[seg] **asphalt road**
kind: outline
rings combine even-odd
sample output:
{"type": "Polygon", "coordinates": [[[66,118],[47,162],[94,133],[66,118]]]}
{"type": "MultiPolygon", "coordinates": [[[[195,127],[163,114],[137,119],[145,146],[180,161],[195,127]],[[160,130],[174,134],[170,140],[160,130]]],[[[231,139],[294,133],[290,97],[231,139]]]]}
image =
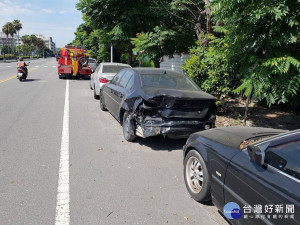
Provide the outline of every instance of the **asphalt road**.
{"type": "Polygon", "coordinates": [[[160,137],[141,139],[132,143],[126,142],[123,137],[121,126],[108,112],[102,112],[99,107],[99,101],[93,99],[93,93],[89,88],[89,80],[60,80],[57,75],[55,58],[32,61],[29,68],[29,74],[27,82],[20,82],[15,78],[16,72],[16,63],[0,63],[0,224],[27,224],[76,224],[80,225],[89,224],[198,224],[212,225],[217,224],[228,224],[211,203],[206,205],[200,204],[191,199],[186,190],[183,179],[182,148],[186,140],[178,140],[164,139],[160,137]],[[65,99],[67,86],[69,86],[68,112],[65,99]],[[67,150],[68,154],[62,153],[63,149],[67,150]]]}

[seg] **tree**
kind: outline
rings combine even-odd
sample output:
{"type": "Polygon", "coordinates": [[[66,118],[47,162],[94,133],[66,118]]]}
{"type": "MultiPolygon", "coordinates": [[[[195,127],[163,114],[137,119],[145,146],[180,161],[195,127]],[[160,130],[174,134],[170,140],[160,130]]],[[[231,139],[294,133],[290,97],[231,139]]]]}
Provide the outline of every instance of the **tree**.
{"type": "Polygon", "coordinates": [[[17,32],[17,42],[19,45],[19,32],[22,28],[22,24],[21,24],[20,20],[15,20],[11,23],[13,23],[15,31],[17,32]]]}
{"type": "MultiPolygon", "coordinates": [[[[13,39],[13,34],[15,33],[15,29],[12,23],[11,22],[7,22],[3,27],[2,30],[3,32],[6,36],[6,44],[8,44],[8,40],[10,34],[11,35],[13,39]]],[[[12,40],[10,45],[12,46],[12,40]]]]}
{"type": "Polygon", "coordinates": [[[160,59],[164,56],[172,56],[175,52],[179,53],[183,52],[187,52],[189,48],[193,45],[195,41],[193,33],[193,30],[188,27],[181,21],[177,21],[172,24],[168,23],[157,26],[152,31],[145,33],[144,32],[137,34],[137,38],[132,38],[132,44],[135,46],[134,51],[139,53],[139,58],[142,59],[146,57],[150,58],[154,63],[155,67],[159,68],[160,64],[160,59]]]}
{"type": "Polygon", "coordinates": [[[227,50],[230,57],[231,63],[240,65],[239,69],[235,72],[240,74],[242,83],[236,90],[238,93],[244,91],[245,96],[249,96],[253,90],[253,95],[259,100],[265,99],[269,105],[276,103],[285,102],[294,96],[299,95],[300,77],[300,40],[300,18],[299,7],[300,1],[290,0],[249,1],[247,0],[234,1],[226,0],[215,0],[213,9],[214,15],[217,19],[221,20],[223,24],[222,28],[227,38],[227,50]]]}
{"type": "Polygon", "coordinates": [[[159,0],[163,9],[166,11],[169,16],[176,17],[181,20],[193,27],[196,35],[201,44],[206,45],[208,44],[208,39],[205,39],[205,34],[211,34],[213,30],[212,28],[212,24],[210,4],[210,0],[159,0]]]}
{"type": "Polygon", "coordinates": [[[30,50],[30,56],[33,50],[35,52],[33,53],[40,55],[40,57],[43,53],[43,50],[45,46],[44,41],[40,38],[38,38],[34,35],[25,35],[21,37],[21,39],[23,43],[23,45],[27,46],[29,46],[25,48],[28,50],[30,50]]]}
{"type": "Polygon", "coordinates": [[[76,7],[84,14],[84,20],[92,27],[106,32],[110,37],[110,42],[119,44],[122,49],[125,44],[128,55],[128,63],[132,64],[132,51],[133,47],[131,43],[131,38],[135,37],[137,33],[146,32],[156,25],[159,19],[159,15],[153,12],[162,12],[157,7],[157,5],[152,4],[154,0],[125,0],[120,1],[114,0],[80,0],[76,7]]]}

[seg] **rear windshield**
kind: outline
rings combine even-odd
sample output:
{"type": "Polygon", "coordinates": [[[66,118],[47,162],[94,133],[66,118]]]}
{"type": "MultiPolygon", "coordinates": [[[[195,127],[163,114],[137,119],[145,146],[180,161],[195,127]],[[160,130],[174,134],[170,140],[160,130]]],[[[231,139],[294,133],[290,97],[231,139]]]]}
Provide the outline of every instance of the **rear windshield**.
{"type": "Polygon", "coordinates": [[[96,63],[98,61],[95,59],[89,58],[88,61],[90,63],[96,63]]]}
{"type": "Polygon", "coordinates": [[[176,89],[189,90],[193,91],[200,90],[200,88],[188,78],[188,77],[177,74],[173,73],[175,74],[140,74],[142,85],[144,87],[156,87],[161,88],[176,89]]]}
{"type": "Polygon", "coordinates": [[[128,68],[128,66],[114,65],[103,65],[103,71],[101,72],[106,73],[117,73],[121,70],[125,68],[128,68]]]}

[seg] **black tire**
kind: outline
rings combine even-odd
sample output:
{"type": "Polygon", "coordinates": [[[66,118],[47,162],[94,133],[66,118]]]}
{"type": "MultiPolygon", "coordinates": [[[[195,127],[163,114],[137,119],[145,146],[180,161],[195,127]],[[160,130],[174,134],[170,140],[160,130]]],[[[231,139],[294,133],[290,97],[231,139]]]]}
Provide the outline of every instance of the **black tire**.
{"type": "Polygon", "coordinates": [[[98,100],[99,99],[99,95],[97,95],[95,89],[95,84],[94,86],[94,99],[98,100]]]}
{"type": "Polygon", "coordinates": [[[100,93],[99,97],[100,101],[99,100],[100,104],[100,109],[103,111],[107,111],[107,109],[105,105],[105,103],[103,97],[102,91],[100,91],[100,93]]]}
{"type": "Polygon", "coordinates": [[[128,112],[125,112],[123,118],[122,129],[123,127],[123,135],[125,139],[126,140],[130,142],[134,141],[136,137],[136,136],[129,131],[130,122],[131,122],[128,117],[128,112]]]}
{"type": "Polygon", "coordinates": [[[20,76],[19,81],[22,82],[22,77],[21,78],[20,76]]]}
{"type": "Polygon", "coordinates": [[[210,201],[211,199],[211,191],[210,193],[211,186],[211,182],[206,165],[202,157],[197,151],[193,149],[193,150],[189,151],[185,158],[184,159],[184,179],[186,187],[188,191],[192,198],[198,202],[203,202],[210,201]]]}

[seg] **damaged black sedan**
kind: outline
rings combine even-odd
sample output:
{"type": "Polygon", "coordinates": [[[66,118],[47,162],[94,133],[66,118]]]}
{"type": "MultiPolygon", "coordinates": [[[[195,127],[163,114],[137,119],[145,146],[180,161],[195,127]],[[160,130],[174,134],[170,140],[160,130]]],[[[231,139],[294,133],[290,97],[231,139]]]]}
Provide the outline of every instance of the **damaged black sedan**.
{"type": "Polygon", "coordinates": [[[186,75],[172,71],[162,69],[146,68],[122,69],[113,79],[110,83],[102,87],[100,91],[100,109],[107,110],[122,124],[124,137],[128,141],[133,141],[138,136],[143,138],[160,135],[171,138],[184,138],[195,132],[214,127],[215,121],[215,98],[204,92],[193,82],[186,75]]]}

